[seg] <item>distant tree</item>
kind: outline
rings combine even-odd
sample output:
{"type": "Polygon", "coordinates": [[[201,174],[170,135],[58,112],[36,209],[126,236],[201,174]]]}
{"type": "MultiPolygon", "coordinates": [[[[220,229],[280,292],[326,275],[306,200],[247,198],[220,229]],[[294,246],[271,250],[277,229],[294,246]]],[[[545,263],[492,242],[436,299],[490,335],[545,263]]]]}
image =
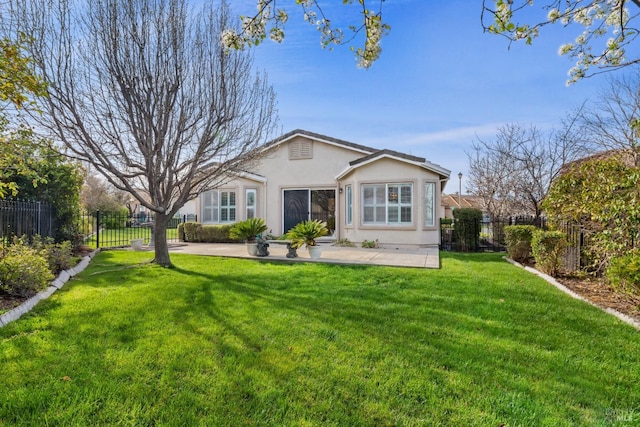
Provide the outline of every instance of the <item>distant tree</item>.
{"type": "Polygon", "coordinates": [[[635,165],[640,167],[640,90],[640,69],[635,68],[634,72],[609,78],[609,85],[597,95],[593,96],[589,102],[581,109],[575,112],[574,119],[578,124],[584,134],[599,151],[611,150],[627,152],[633,159],[635,165]]]}
{"type": "Polygon", "coordinates": [[[44,81],[37,74],[33,73],[32,59],[26,55],[24,49],[28,40],[22,33],[18,33],[15,40],[7,38],[0,38],[0,101],[14,106],[20,108],[25,104],[30,102],[34,96],[42,96],[46,94],[44,81]]]}
{"type": "Polygon", "coordinates": [[[499,151],[495,152],[490,151],[484,147],[480,140],[473,144],[471,152],[467,154],[469,164],[468,191],[482,199],[484,209],[488,212],[491,219],[493,220],[514,214],[515,186],[517,176],[515,162],[507,155],[499,151]]]}
{"type": "Polygon", "coordinates": [[[562,129],[545,136],[534,126],[526,128],[518,124],[508,124],[499,128],[495,140],[484,141],[479,139],[473,144],[471,152],[467,154],[469,161],[469,188],[471,192],[483,198],[485,205],[493,217],[526,213],[538,219],[542,212],[542,202],[546,196],[552,183],[566,164],[591,152],[592,148],[582,137],[576,128],[576,120],[568,120],[563,123],[562,129]]]}
{"type": "Polygon", "coordinates": [[[27,126],[12,127],[5,110],[10,107],[21,108],[35,97],[44,95],[45,87],[43,81],[33,72],[31,59],[24,54],[23,45],[25,38],[18,33],[16,41],[6,38],[0,38],[0,199],[10,195],[15,196],[17,192],[17,183],[8,177],[15,177],[22,174],[29,177],[35,184],[39,180],[34,171],[27,167],[25,160],[29,157],[29,154],[38,148],[34,145],[42,141],[33,137],[33,133],[27,126]]]}
{"type": "Polygon", "coordinates": [[[186,202],[243,170],[250,170],[259,152],[254,149],[272,136],[276,115],[273,91],[264,78],[252,72],[252,57],[243,52],[226,53],[221,43],[222,30],[234,27],[226,3],[215,10],[211,2],[204,2],[197,11],[189,0],[139,0],[135,1],[101,0],[52,2],[47,0],[15,0],[12,11],[15,29],[34,36],[28,43],[28,52],[46,83],[47,96],[38,104],[44,114],[34,117],[67,147],[70,155],[88,163],[114,187],[127,192],[154,214],[155,262],[166,267],[171,265],[166,236],[167,222],[186,202]]]}
{"type": "Polygon", "coordinates": [[[121,201],[116,195],[117,190],[99,176],[94,174],[87,174],[85,178],[80,197],[82,207],[90,212],[100,211],[105,212],[115,212],[125,207],[125,202],[121,201]]]}
{"type": "MultiPolygon", "coordinates": [[[[38,148],[29,152],[25,159],[25,168],[29,173],[20,172],[8,178],[16,183],[16,196],[22,199],[33,200],[48,203],[54,208],[56,223],[56,233],[55,237],[56,241],[73,240],[78,232],[77,225],[80,208],[80,193],[84,175],[84,171],[77,162],[72,161],[47,144],[39,142],[38,148]],[[33,177],[38,177],[35,181],[33,177]]],[[[32,147],[37,145],[32,143],[32,147]]]]}

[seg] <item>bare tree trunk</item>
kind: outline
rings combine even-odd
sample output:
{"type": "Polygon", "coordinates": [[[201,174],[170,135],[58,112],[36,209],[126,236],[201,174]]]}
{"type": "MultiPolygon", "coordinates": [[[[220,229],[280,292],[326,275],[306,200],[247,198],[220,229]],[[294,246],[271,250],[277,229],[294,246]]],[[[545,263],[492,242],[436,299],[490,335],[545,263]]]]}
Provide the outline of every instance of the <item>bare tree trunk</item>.
{"type": "Polygon", "coordinates": [[[195,198],[202,192],[220,185],[241,171],[250,169],[260,157],[259,146],[271,138],[276,125],[275,94],[263,76],[252,73],[252,59],[247,52],[237,51],[226,52],[221,43],[221,31],[233,25],[227,3],[214,10],[211,2],[202,2],[201,10],[196,11],[190,0],[73,0],[61,1],[39,0],[13,0],[15,30],[32,36],[28,48],[38,72],[46,82],[48,95],[38,107],[44,114],[33,114],[42,129],[49,129],[52,138],[64,143],[70,156],[90,164],[115,187],[130,194],[143,206],[156,215],[155,239],[156,263],[170,265],[165,233],[168,221],[186,202],[195,198]]]}
{"type": "Polygon", "coordinates": [[[153,234],[155,255],[154,262],[162,266],[167,267],[172,266],[169,253],[167,238],[166,236],[168,224],[171,217],[160,214],[156,214],[154,223],[153,234]]]}

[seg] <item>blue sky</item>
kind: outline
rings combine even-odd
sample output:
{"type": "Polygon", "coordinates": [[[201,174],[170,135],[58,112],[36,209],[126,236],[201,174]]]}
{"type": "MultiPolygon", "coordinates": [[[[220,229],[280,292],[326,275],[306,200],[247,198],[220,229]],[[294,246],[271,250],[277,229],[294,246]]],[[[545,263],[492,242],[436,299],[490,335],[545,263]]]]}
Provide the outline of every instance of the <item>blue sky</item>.
{"type": "MultiPolygon", "coordinates": [[[[386,148],[423,157],[450,170],[452,177],[445,191],[451,193],[458,190],[458,173],[463,172],[462,190],[466,194],[467,158],[472,142],[478,138],[489,140],[495,137],[498,127],[509,122],[547,129],[557,127],[562,117],[590,97],[596,96],[607,84],[606,74],[592,77],[569,87],[565,84],[572,61],[557,54],[559,46],[572,40],[577,34],[575,28],[545,27],[533,45],[512,44],[510,50],[506,39],[484,33],[480,24],[481,0],[428,1],[424,0],[386,0],[382,15],[392,30],[383,40],[381,57],[369,70],[357,69],[354,54],[345,46],[339,46],[330,51],[321,49],[319,35],[315,28],[302,20],[302,11],[290,5],[285,41],[279,44],[267,40],[254,49],[256,68],[266,72],[276,92],[282,133],[298,128],[381,149],[386,148]]],[[[342,1],[332,0],[324,8],[326,15],[339,25],[344,20],[344,27],[358,20],[358,5],[343,6],[342,1]]],[[[255,10],[255,0],[232,1],[236,13],[248,15],[255,10]]],[[[530,11],[544,17],[547,13],[535,7],[530,11]]]]}

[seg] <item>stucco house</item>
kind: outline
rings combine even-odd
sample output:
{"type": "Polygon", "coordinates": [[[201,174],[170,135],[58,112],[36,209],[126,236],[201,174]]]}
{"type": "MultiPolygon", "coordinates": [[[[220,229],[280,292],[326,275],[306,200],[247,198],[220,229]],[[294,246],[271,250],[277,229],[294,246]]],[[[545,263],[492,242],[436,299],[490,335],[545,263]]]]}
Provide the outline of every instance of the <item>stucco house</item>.
{"type": "Polygon", "coordinates": [[[229,181],[219,187],[203,193],[199,198],[186,205],[182,213],[195,213],[202,224],[232,223],[253,217],[263,217],[274,235],[282,235],[299,222],[309,219],[319,219],[327,222],[331,233],[327,240],[348,239],[352,242],[372,241],[377,239],[382,245],[399,245],[426,246],[439,244],[439,220],[442,192],[450,175],[450,171],[423,158],[388,150],[381,150],[302,130],[294,130],[266,144],[261,148],[265,155],[255,169],[229,181]]]}

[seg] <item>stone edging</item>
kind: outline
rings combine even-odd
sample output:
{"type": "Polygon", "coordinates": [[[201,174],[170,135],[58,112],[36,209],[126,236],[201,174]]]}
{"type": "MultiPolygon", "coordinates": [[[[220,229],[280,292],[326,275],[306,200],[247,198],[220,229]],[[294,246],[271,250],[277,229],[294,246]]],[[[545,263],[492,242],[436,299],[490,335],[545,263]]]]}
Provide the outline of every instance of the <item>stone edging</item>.
{"type": "Polygon", "coordinates": [[[561,291],[576,299],[583,301],[608,313],[639,330],[640,330],[640,322],[639,322],[627,315],[610,308],[600,306],[590,301],[566,287],[557,281],[552,277],[533,268],[521,264],[507,257],[503,257],[510,263],[524,269],[542,278],[554,286],[561,291]]]}
{"type": "Polygon", "coordinates": [[[25,301],[25,302],[0,316],[0,328],[3,327],[9,323],[18,319],[24,314],[30,311],[38,302],[51,296],[56,290],[61,289],[68,280],[83,271],[88,265],[91,260],[101,249],[97,249],[85,256],[84,256],[80,262],[74,267],[68,270],[62,271],[57,278],[53,280],[48,288],[25,301]]]}

